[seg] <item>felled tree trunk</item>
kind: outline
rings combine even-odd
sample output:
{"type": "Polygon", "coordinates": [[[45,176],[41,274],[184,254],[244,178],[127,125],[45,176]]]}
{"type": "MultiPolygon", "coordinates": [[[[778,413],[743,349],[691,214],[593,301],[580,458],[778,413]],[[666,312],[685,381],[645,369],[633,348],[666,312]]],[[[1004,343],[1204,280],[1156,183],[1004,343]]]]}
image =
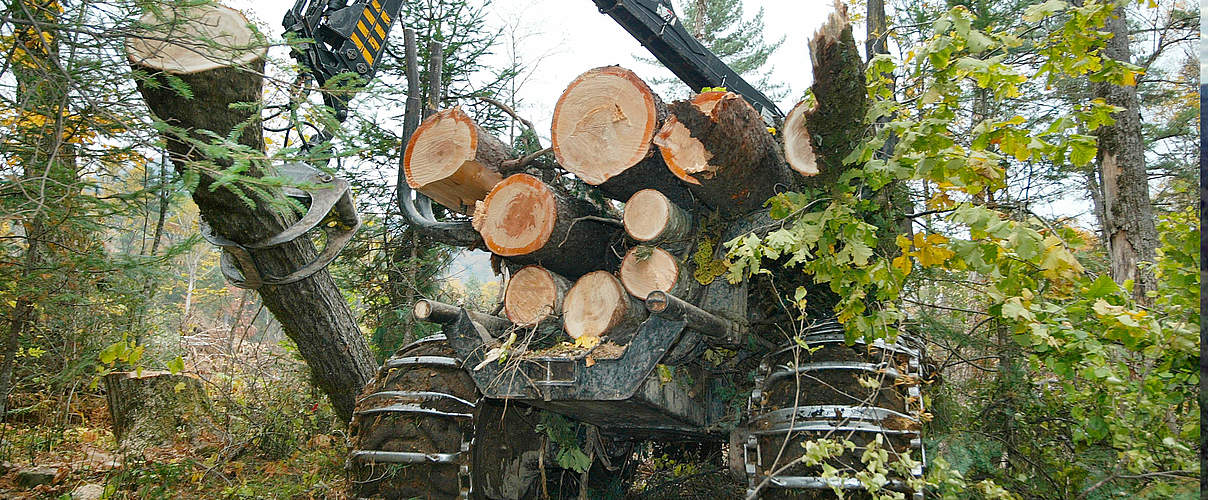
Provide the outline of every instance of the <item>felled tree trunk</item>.
{"type": "Polygon", "coordinates": [[[563,303],[563,325],[568,335],[580,343],[590,345],[605,335],[610,336],[610,340],[622,343],[626,342],[646,316],[645,305],[627,293],[618,279],[606,271],[597,271],[585,275],[579,279],[567,294],[563,303]]]}
{"type": "Polygon", "coordinates": [[[517,325],[530,326],[537,324],[547,318],[561,313],[564,298],[571,285],[567,279],[540,266],[526,266],[511,276],[504,291],[504,312],[507,318],[517,325]]]}
{"type": "MultiPolygon", "coordinates": [[[[262,202],[251,208],[229,188],[211,189],[213,171],[231,166],[232,157],[221,155],[209,156],[194,144],[211,142],[202,130],[225,137],[238,126],[244,125],[238,142],[254,151],[263,151],[260,119],[242,108],[231,108],[234,103],[257,103],[261,98],[266,44],[239,12],[218,5],[169,11],[167,20],[148,13],[140,20],[151,27],[145,38],[127,38],[128,57],[134,68],[150,76],[137,80],[138,88],[152,113],[178,130],[163,133],[174,167],[180,172],[200,173],[200,181],[192,196],[204,218],[217,235],[236,242],[253,243],[279,233],[289,225],[286,217],[262,202]],[[191,98],[186,98],[175,90],[169,75],[187,85],[191,98]]],[[[295,342],[320,388],[327,394],[337,414],[346,421],[351,417],[356,395],[375,370],[375,363],[352,312],[326,269],[295,283],[258,289],[264,304],[282,324],[286,334],[295,342]]],[[[316,251],[310,239],[302,238],[280,246],[251,252],[262,273],[283,276],[312,261],[316,251]]],[[[263,175],[262,165],[254,165],[247,175],[263,175]]]]}
{"type": "Polygon", "coordinates": [[[558,193],[540,180],[527,174],[515,174],[498,183],[475,212],[474,223],[489,250],[518,264],[537,264],[568,278],[576,278],[590,271],[608,267],[616,262],[610,250],[612,243],[620,238],[620,228],[599,220],[600,212],[595,206],[587,202],[558,193]]]}
{"type": "Polygon", "coordinates": [[[636,246],[628,251],[621,264],[618,274],[625,289],[638,300],[645,300],[653,291],[662,291],[686,300],[694,297],[698,284],[693,277],[689,263],[680,261],[670,252],[660,247],[636,246]]]}
{"type": "Polygon", "coordinates": [[[655,188],[681,206],[694,204],[685,186],[666,170],[661,157],[651,141],[667,117],[667,108],[661,99],[634,73],[618,66],[608,66],[591,70],[579,76],[567,88],[557,102],[552,121],[551,143],[556,159],[561,166],[587,183],[598,187],[603,194],[618,201],[624,201],[642,188],[655,188]]]}
{"type": "Polygon", "coordinates": [[[727,217],[739,215],[759,209],[779,188],[786,188],[790,180],[778,147],[758,112],[738,95],[727,92],[702,93],[689,101],[677,101],[669,106],[672,115],[655,138],[668,169],[678,177],[689,184],[689,190],[705,205],[727,217]]]}
{"type": "Polygon", "coordinates": [[[198,436],[202,428],[201,424],[210,416],[209,401],[199,379],[189,376],[164,372],[145,372],[140,375],[133,372],[115,372],[105,376],[106,397],[116,440],[123,451],[138,452],[152,447],[173,445],[182,437],[190,441],[198,436]]]}
{"type": "Polygon", "coordinates": [[[458,106],[434,114],[423,121],[410,138],[404,156],[404,168],[408,185],[449,209],[465,214],[472,212],[476,202],[483,199],[502,178],[499,172],[501,164],[510,157],[507,146],[472,121],[458,106]]]}
{"type": "Polygon", "coordinates": [[[644,189],[634,194],[625,204],[623,223],[627,235],[636,241],[652,244],[667,241],[680,241],[691,237],[694,226],[691,214],[673,203],[665,195],[654,189],[644,189]]]}

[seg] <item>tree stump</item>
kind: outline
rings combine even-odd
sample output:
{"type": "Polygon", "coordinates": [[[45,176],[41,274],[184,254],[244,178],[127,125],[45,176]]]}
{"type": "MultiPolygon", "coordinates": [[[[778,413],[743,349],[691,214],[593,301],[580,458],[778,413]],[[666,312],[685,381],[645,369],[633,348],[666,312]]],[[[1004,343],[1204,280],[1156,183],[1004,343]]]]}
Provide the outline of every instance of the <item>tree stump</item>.
{"type": "Polygon", "coordinates": [[[126,451],[140,451],[153,447],[171,445],[183,439],[191,442],[200,435],[202,423],[210,417],[210,406],[208,398],[199,379],[189,376],[164,372],[145,371],[140,375],[135,372],[114,372],[105,376],[106,395],[115,437],[120,448],[126,451]]]}

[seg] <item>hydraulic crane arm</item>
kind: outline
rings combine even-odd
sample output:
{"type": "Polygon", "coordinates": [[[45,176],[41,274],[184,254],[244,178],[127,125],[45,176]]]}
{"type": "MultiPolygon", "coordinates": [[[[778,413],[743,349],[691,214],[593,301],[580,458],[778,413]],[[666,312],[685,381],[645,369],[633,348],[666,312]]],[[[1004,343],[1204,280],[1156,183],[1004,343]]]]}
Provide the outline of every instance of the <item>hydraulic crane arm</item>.
{"type": "MultiPolygon", "coordinates": [[[[286,31],[300,38],[315,40],[295,49],[293,56],[309,69],[320,85],[340,73],[354,73],[367,80],[372,78],[386,45],[387,36],[404,0],[304,0],[298,0],[282,21],[286,31]]],[[[667,0],[592,0],[600,11],[610,16],[685,83],[696,91],[706,87],[724,87],[742,96],[758,110],[769,123],[783,119],[783,114],[769,98],[756,89],[688,33],[676,16],[667,0]]],[[[343,119],[348,97],[338,98],[325,95],[326,102],[335,109],[339,118],[343,119]]]]}
{"type": "Polygon", "coordinates": [[[609,15],[677,76],[682,81],[697,91],[705,87],[723,87],[742,96],[760,111],[767,121],[783,120],[783,114],[769,98],[752,86],[689,33],[675,15],[667,0],[593,0],[601,12],[609,15]]]}

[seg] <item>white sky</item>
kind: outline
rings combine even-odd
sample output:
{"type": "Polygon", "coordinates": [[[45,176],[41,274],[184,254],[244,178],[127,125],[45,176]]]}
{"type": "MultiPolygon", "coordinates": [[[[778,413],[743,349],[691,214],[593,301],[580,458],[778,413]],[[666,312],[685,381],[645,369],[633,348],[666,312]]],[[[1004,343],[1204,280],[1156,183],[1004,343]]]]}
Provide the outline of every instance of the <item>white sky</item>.
{"type": "MultiPolygon", "coordinates": [[[[595,67],[617,64],[627,67],[647,79],[660,76],[652,66],[635,61],[635,56],[651,57],[643,47],[608,16],[599,12],[591,0],[494,0],[490,9],[491,21],[497,27],[517,26],[519,58],[530,63],[540,60],[534,75],[525,82],[519,93],[522,104],[517,109],[518,113],[536,123],[545,139],[556,99],[570,82],[581,73],[595,67]]],[[[799,0],[744,0],[746,15],[751,16],[762,6],[765,11],[765,38],[770,41],[785,36],[785,43],[769,60],[775,79],[786,83],[790,90],[786,99],[776,104],[786,113],[812,82],[807,40],[824,21],[833,8],[826,1],[806,2],[799,0]]],[[[293,0],[228,0],[228,5],[248,12],[272,38],[279,39],[283,30],[279,21],[293,4],[293,0]]],[[[506,64],[508,47],[505,33],[495,56],[500,65],[506,64]]]]}

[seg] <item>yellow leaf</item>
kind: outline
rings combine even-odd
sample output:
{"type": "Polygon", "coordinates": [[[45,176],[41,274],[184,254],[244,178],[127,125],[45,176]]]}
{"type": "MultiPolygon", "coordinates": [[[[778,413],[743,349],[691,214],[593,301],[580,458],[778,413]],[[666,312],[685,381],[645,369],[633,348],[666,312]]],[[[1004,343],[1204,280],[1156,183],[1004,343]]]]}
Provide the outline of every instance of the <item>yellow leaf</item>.
{"type": "Polygon", "coordinates": [[[903,275],[909,275],[912,269],[912,263],[909,257],[903,255],[893,259],[892,266],[896,269],[900,270],[903,275]]]}
{"type": "Polygon", "coordinates": [[[574,340],[575,341],[574,345],[578,347],[591,349],[590,348],[594,347],[600,343],[599,337],[587,336],[582,336],[574,340]]]}

